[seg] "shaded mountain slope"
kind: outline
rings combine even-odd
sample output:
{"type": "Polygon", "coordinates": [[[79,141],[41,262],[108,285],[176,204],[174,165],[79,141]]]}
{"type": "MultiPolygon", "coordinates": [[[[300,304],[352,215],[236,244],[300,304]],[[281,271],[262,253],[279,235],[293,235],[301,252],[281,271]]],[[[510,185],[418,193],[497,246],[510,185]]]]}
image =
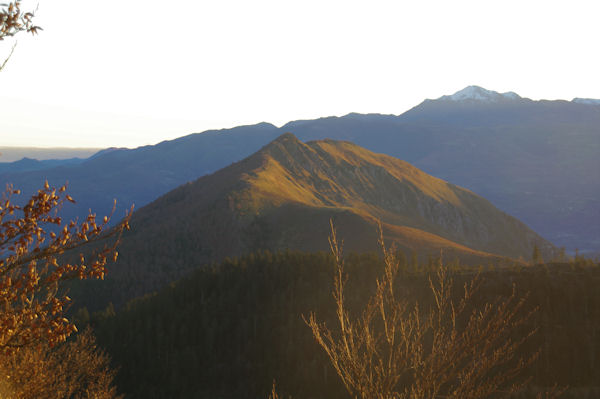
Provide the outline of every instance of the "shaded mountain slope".
{"type": "Polygon", "coordinates": [[[290,133],[281,136],[250,157],[223,169],[173,190],[135,213],[131,222],[132,230],[123,238],[118,265],[111,270],[107,287],[111,294],[101,294],[118,304],[153,290],[203,264],[245,254],[259,249],[278,250],[287,248],[308,251],[328,250],[329,219],[333,219],[347,248],[363,252],[377,249],[377,220],[381,220],[386,240],[393,242],[404,251],[436,256],[443,250],[446,258],[458,257],[469,263],[498,261],[503,257],[521,257],[529,259],[535,243],[548,258],[553,251],[553,246],[517,220],[496,209],[491,203],[469,191],[430,176],[401,160],[368,151],[351,143],[328,140],[303,143],[290,133]]]}

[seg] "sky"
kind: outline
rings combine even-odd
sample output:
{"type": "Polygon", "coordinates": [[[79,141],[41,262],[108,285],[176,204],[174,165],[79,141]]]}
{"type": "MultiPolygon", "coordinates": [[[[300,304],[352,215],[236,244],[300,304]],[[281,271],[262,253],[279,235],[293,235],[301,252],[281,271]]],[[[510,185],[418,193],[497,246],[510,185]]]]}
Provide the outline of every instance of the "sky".
{"type": "MultiPolygon", "coordinates": [[[[350,112],[400,114],[426,99],[453,93],[471,84],[500,92],[512,91],[532,99],[600,98],[600,58],[597,23],[600,1],[505,0],[381,1],[197,0],[170,2],[148,0],[104,1],[74,0],[22,0],[22,10],[37,9],[35,23],[44,29],[36,36],[20,33],[15,51],[0,76],[0,146],[57,147],[138,147],[210,129],[226,128],[265,121],[280,126],[292,120],[344,115],[350,112]]],[[[7,57],[14,40],[0,41],[0,61],[7,57]]]]}

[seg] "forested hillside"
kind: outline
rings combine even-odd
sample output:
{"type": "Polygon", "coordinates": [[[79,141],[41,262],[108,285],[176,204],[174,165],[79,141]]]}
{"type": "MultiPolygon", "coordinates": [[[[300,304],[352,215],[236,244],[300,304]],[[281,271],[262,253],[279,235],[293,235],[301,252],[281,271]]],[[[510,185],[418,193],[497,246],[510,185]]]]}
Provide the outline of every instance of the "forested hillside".
{"type": "MultiPolygon", "coordinates": [[[[321,348],[316,343],[302,316],[314,310],[322,320],[331,322],[335,310],[332,296],[333,260],[329,255],[294,252],[261,252],[199,270],[187,279],[172,284],[156,294],[134,300],[116,314],[112,308],[92,315],[91,322],[97,332],[99,341],[111,354],[115,366],[120,368],[117,383],[122,392],[133,398],[185,398],[266,397],[275,378],[283,397],[306,398],[346,398],[347,394],[321,348]]],[[[600,397],[600,290],[600,265],[579,261],[573,263],[522,267],[473,269],[454,263],[448,265],[455,279],[456,295],[460,295],[463,283],[479,272],[484,279],[481,291],[473,302],[480,304],[511,295],[514,283],[519,296],[528,296],[523,312],[539,307],[524,329],[539,329],[522,349],[522,353],[540,352],[540,359],[523,374],[532,378],[530,387],[521,397],[532,397],[537,388],[557,384],[570,387],[564,398],[600,397]]],[[[346,267],[349,277],[347,295],[351,309],[359,309],[373,292],[375,278],[383,268],[381,258],[374,254],[348,255],[346,267]]],[[[431,303],[426,276],[438,266],[436,260],[421,265],[401,254],[401,270],[399,281],[402,293],[425,309],[431,303]]],[[[89,315],[80,311],[80,323],[84,324],[89,315]]]]}

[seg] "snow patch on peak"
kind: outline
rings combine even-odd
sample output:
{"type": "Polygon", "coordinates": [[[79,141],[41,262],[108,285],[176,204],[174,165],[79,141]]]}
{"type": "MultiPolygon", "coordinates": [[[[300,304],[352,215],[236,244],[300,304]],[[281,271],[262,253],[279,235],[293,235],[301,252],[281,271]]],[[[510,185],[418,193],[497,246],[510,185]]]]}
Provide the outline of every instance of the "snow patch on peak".
{"type": "Polygon", "coordinates": [[[499,93],[491,91],[485,89],[478,86],[469,86],[457,92],[450,96],[450,99],[457,101],[465,100],[469,99],[480,100],[488,99],[499,93]]]}
{"type": "Polygon", "coordinates": [[[444,100],[459,101],[465,101],[470,100],[490,102],[496,102],[504,100],[516,100],[521,98],[519,95],[513,92],[500,93],[482,88],[478,86],[469,86],[451,95],[447,95],[440,98],[444,100]]]}
{"type": "Polygon", "coordinates": [[[507,92],[500,94],[506,98],[513,99],[519,99],[521,98],[517,93],[510,91],[512,92],[507,92]]]}
{"type": "Polygon", "coordinates": [[[600,99],[580,98],[575,98],[571,101],[574,103],[592,105],[600,105],[600,99]]]}

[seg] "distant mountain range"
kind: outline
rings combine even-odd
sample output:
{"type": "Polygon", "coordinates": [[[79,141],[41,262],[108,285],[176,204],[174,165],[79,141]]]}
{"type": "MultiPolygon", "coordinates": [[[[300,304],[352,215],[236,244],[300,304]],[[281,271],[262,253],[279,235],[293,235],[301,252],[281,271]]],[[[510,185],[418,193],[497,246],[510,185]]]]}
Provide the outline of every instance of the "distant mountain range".
{"type": "Polygon", "coordinates": [[[15,173],[33,171],[53,168],[59,166],[70,166],[78,164],[84,161],[86,159],[79,158],[40,160],[28,158],[25,157],[17,161],[4,163],[0,163],[0,174],[7,173],[15,173]]]}
{"type": "Polygon", "coordinates": [[[115,288],[106,296],[118,304],[156,289],[201,265],[261,250],[299,250],[311,252],[328,250],[329,219],[333,219],[347,251],[378,251],[377,221],[381,221],[385,240],[394,244],[408,255],[414,250],[425,261],[427,256],[438,257],[442,251],[446,260],[458,258],[467,263],[500,263],[508,257],[530,259],[536,244],[547,260],[556,255],[556,248],[516,219],[498,210],[488,201],[469,191],[431,176],[403,161],[386,155],[373,153],[350,142],[328,140],[303,143],[290,133],[286,133],[246,159],[169,192],[136,212],[131,221],[132,231],[125,235],[119,249],[121,256],[108,277],[115,288]]]}
{"type": "Polygon", "coordinates": [[[78,206],[64,210],[67,216],[81,215],[90,208],[100,214],[109,212],[115,197],[121,205],[120,212],[134,202],[138,208],[179,185],[220,169],[253,153],[282,133],[291,132],[302,141],[332,139],[351,141],[370,150],[401,158],[430,174],[466,188],[488,199],[499,208],[523,221],[547,239],[570,250],[600,251],[600,105],[598,100],[578,99],[571,101],[535,101],[521,97],[515,93],[498,93],[475,86],[470,86],[452,95],[426,101],[401,115],[359,114],[291,122],[280,128],[267,123],[190,135],[174,140],[131,150],[118,149],[101,154],[75,165],[64,164],[35,171],[0,172],[0,183],[11,182],[28,192],[40,187],[44,179],[58,185],[68,180],[71,194],[78,200],[78,206]]]}
{"type": "Polygon", "coordinates": [[[102,149],[100,148],[79,148],[57,147],[53,148],[31,147],[22,147],[0,146],[0,166],[1,166],[18,161],[24,158],[31,158],[39,161],[52,160],[65,160],[75,158],[79,158],[84,159],[90,157],[102,149]]]}

